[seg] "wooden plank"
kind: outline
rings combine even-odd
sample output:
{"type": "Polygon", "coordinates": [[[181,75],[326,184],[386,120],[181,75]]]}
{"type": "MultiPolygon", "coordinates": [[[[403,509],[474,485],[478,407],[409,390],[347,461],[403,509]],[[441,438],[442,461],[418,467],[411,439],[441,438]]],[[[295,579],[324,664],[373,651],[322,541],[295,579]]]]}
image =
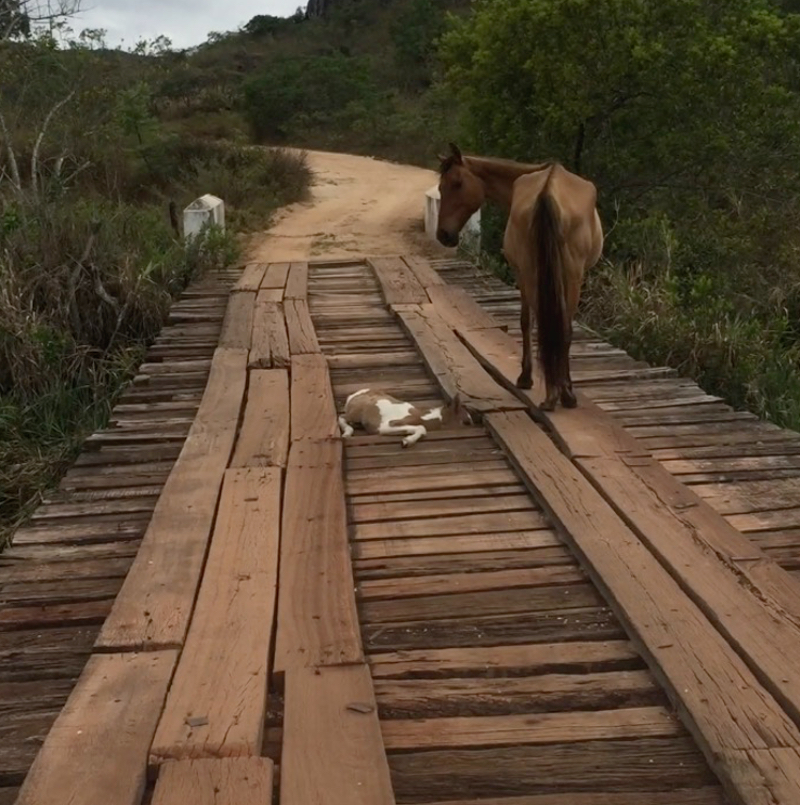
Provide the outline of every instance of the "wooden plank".
{"type": "Polygon", "coordinates": [[[290,427],[289,383],[288,373],[285,369],[254,370],[249,373],[247,398],[242,424],[231,463],[232,467],[278,466],[285,467],[288,454],[290,427]]]}
{"type": "Polygon", "coordinates": [[[267,266],[264,277],[260,286],[263,289],[284,289],[286,284],[290,268],[290,263],[272,263],[267,266]]]}
{"type": "Polygon", "coordinates": [[[433,309],[450,327],[463,327],[467,322],[470,329],[494,328],[507,329],[501,326],[499,321],[476,302],[472,296],[461,288],[451,285],[440,285],[426,289],[432,303],[430,306],[424,305],[423,309],[433,309]]]}
{"type": "MultiPolygon", "coordinates": [[[[751,543],[707,503],[673,477],[666,466],[649,458],[637,442],[606,414],[583,395],[578,394],[580,408],[570,411],[558,410],[550,414],[541,413],[565,453],[580,463],[583,469],[618,511],[623,511],[614,504],[614,490],[622,490],[629,481],[635,485],[642,500],[646,500],[651,512],[659,511],[660,523],[645,524],[645,511],[625,511],[624,515],[642,515],[636,529],[641,534],[646,527],[650,539],[671,543],[679,537],[664,538],[660,530],[669,528],[672,535],[679,533],[685,544],[694,544],[698,539],[723,561],[736,577],[743,579],[757,594],[791,615],[795,624],[800,625],[800,589],[781,567],[751,543]],[[612,464],[620,482],[604,481],[612,464]]],[[[509,352],[511,345],[508,337],[497,331],[465,331],[461,334],[485,366],[491,365],[498,380],[511,389],[516,368],[509,352]]],[[[531,402],[541,401],[543,386],[537,373],[537,387],[531,392],[516,392],[531,402]]],[[[681,579],[691,571],[692,561],[687,566],[676,557],[672,572],[681,579]]],[[[671,544],[663,547],[680,550],[684,544],[671,544]]]]}
{"type": "Polygon", "coordinates": [[[632,793],[616,791],[603,793],[572,792],[564,794],[546,794],[527,796],[481,799],[468,799],[450,800],[446,802],[430,803],[430,805],[729,805],[720,787],[706,786],[701,788],[683,789],[674,789],[670,791],[636,791],[632,793]]]}
{"type": "Polygon", "coordinates": [[[438,286],[445,285],[446,282],[424,257],[404,255],[402,259],[410,269],[423,288],[428,291],[431,286],[438,286]]]}
{"type": "Polygon", "coordinates": [[[280,805],[306,805],[323,802],[327,805],[394,805],[395,801],[368,668],[362,664],[336,667],[291,669],[286,678],[286,685],[280,795],[280,805]]]}
{"type": "Polygon", "coordinates": [[[273,301],[265,296],[269,291],[259,291],[254,313],[251,349],[248,364],[249,368],[281,368],[288,367],[290,358],[288,337],[286,329],[282,304],[273,301]]]}
{"type": "Polygon", "coordinates": [[[89,805],[139,805],[145,787],[147,750],[156,727],[177,656],[176,650],[155,652],[97,655],[91,657],[61,713],[53,725],[21,789],[16,805],[62,805],[67,802],[89,805]]]}
{"type": "Polygon", "coordinates": [[[267,268],[266,264],[260,263],[249,263],[246,267],[234,286],[231,292],[257,292],[260,286],[267,268]]]}
{"type": "Polygon", "coordinates": [[[481,412],[504,410],[518,410],[521,404],[512,394],[498,386],[479,364],[446,323],[432,311],[425,312],[420,309],[398,311],[397,315],[406,331],[415,343],[431,373],[436,379],[448,399],[460,393],[465,404],[469,409],[481,412]]]}
{"type": "Polygon", "coordinates": [[[290,401],[291,423],[291,442],[334,438],[339,435],[337,414],[326,360],[322,354],[295,355],[291,359],[291,388],[290,401]]]}
{"type": "Polygon", "coordinates": [[[288,336],[289,348],[291,356],[320,353],[320,348],[313,322],[310,315],[307,302],[301,299],[285,299],[284,304],[284,313],[288,336]]]}
{"type": "Polygon", "coordinates": [[[284,299],[296,299],[305,300],[308,296],[308,286],[309,268],[307,262],[292,262],[290,266],[289,272],[284,292],[284,299]]]}
{"type": "Polygon", "coordinates": [[[355,541],[411,537],[425,537],[474,534],[483,535],[487,545],[496,544],[494,538],[499,533],[540,529],[549,527],[550,523],[541,511],[531,508],[524,511],[468,514],[392,521],[353,524],[351,531],[352,537],[355,541]]]}
{"type": "Polygon", "coordinates": [[[375,257],[367,261],[374,272],[380,284],[383,296],[387,305],[404,304],[423,304],[429,302],[428,295],[410,268],[401,258],[385,257],[375,257]]]}
{"type": "MultiPolygon", "coordinates": [[[[608,596],[620,618],[640,644],[653,669],[723,783],[736,792],[743,803],[756,802],[746,794],[755,779],[774,792],[784,783],[771,764],[764,762],[749,766],[731,762],[725,753],[749,747],[756,749],[800,745],[800,732],[742,660],[685,595],[674,580],[575,467],[524,413],[500,413],[487,416],[488,427],[508,452],[524,478],[562,528],[599,588],[608,596]]],[[[800,767],[798,763],[795,795],[800,797],[800,767]]]]}
{"type": "Polygon", "coordinates": [[[339,441],[305,442],[292,443],[287,467],[283,502],[282,531],[287,537],[281,543],[278,620],[274,668],[279,673],[301,667],[361,662],[363,658],[348,540],[342,472],[342,447],[339,441]]]}
{"type": "Polygon", "coordinates": [[[484,675],[492,678],[525,672],[539,675],[552,674],[584,674],[592,670],[607,671],[640,667],[641,661],[633,646],[626,640],[614,641],[603,641],[505,645],[498,646],[412,650],[376,653],[372,654],[369,659],[372,674],[374,679],[434,678],[484,675]]]}
{"type": "Polygon", "coordinates": [[[275,607],[280,530],[281,470],[273,467],[228,470],[225,476],[215,528],[193,618],[150,753],[151,765],[170,759],[260,755],[267,701],[268,660],[275,607]]]}
{"type": "Polygon", "coordinates": [[[230,295],[219,339],[219,347],[230,349],[249,349],[250,346],[256,297],[255,293],[249,292],[240,292],[230,295]]]}
{"type": "Polygon", "coordinates": [[[182,645],[187,630],[214,517],[223,475],[233,447],[246,380],[247,351],[216,349],[207,387],[197,416],[179,457],[166,483],[134,562],[98,637],[97,646],[103,650],[172,647],[182,645]]]}
{"type": "Polygon", "coordinates": [[[385,720],[380,722],[385,748],[390,751],[423,749],[430,750],[475,747],[535,745],[611,740],[618,738],[640,738],[645,737],[666,738],[680,736],[684,731],[679,721],[662,706],[613,710],[565,712],[494,716],[421,719],[385,720]]]}
{"type": "Polygon", "coordinates": [[[266,805],[272,801],[274,769],[272,759],[260,757],[193,760],[164,763],[160,769],[151,805],[266,805]]]}

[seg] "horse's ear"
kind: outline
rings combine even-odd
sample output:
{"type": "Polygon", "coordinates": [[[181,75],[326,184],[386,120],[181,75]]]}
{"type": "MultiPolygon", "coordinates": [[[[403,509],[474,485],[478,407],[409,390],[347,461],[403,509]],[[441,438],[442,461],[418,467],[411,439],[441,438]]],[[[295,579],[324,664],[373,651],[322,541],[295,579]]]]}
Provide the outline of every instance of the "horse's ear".
{"type": "Polygon", "coordinates": [[[443,164],[446,162],[449,157],[445,156],[441,154],[437,154],[437,159],[443,164]]]}
{"type": "Polygon", "coordinates": [[[462,154],[460,150],[456,144],[450,143],[450,147],[452,155],[455,159],[458,164],[462,164],[463,160],[462,154]]]}

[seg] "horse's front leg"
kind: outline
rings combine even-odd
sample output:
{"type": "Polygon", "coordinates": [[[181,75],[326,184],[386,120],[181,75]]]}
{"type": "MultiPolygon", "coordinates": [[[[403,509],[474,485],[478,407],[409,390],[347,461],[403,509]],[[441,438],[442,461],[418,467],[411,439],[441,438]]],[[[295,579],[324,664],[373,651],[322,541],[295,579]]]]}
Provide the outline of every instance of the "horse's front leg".
{"type": "Polygon", "coordinates": [[[531,310],[527,298],[523,292],[521,298],[520,324],[522,335],[522,358],[521,371],[516,384],[519,389],[531,389],[533,385],[532,376],[531,335],[531,310]]]}

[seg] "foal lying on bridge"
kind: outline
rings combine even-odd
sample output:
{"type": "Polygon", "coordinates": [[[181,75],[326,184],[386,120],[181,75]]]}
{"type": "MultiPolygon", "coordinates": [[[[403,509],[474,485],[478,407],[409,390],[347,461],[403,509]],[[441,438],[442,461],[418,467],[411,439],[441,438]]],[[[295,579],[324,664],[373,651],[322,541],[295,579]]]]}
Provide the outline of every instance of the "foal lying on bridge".
{"type": "Polygon", "coordinates": [[[344,414],[338,418],[343,439],[353,435],[355,425],[359,425],[368,433],[374,435],[404,434],[406,438],[402,442],[403,447],[414,444],[430,430],[449,426],[472,425],[471,415],[462,405],[458,393],[448,405],[425,409],[421,409],[408,402],[404,402],[380,390],[366,388],[355,392],[346,399],[344,414]]]}
{"type": "Polygon", "coordinates": [[[437,238],[445,246],[456,247],[462,227],[488,198],[509,213],[503,246],[504,256],[514,270],[521,295],[521,327],[523,338],[522,370],[516,384],[520,389],[532,388],[531,333],[531,313],[536,317],[538,353],[546,388],[542,410],[553,410],[559,397],[565,407],[575,407],[577,403],[572,387],[569,362],[573,325],[585,272],[598,262],[603,248],[603,231],[596,205],[596,189],[594,184],[570,172],[558,163],[525,164],[493,158],[463,157],[457,146],[451,144],[451,155],[440,159],[440,203],[437,238]]]}

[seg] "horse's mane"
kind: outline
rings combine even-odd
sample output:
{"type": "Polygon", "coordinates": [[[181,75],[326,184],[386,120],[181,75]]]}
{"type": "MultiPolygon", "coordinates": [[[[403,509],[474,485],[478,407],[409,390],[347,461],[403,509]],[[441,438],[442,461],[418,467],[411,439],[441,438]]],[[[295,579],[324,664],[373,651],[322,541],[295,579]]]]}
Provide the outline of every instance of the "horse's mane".
{"type": "MultiPolygon", "coordinates": [[[[483,162],[498,166],[516,170],[521,167],[528,168],[530,173],[548,169],[558,162],[552,158],[541,163],[526,163],[498,157],[490,157],[464,156],[463,161],[474,160],[479,160],[483,162]]],[[[440,176],[444,176],[458,161],[457,157],[451,155],[441,162],[439,168],[439,172],[440,176]]]]}

